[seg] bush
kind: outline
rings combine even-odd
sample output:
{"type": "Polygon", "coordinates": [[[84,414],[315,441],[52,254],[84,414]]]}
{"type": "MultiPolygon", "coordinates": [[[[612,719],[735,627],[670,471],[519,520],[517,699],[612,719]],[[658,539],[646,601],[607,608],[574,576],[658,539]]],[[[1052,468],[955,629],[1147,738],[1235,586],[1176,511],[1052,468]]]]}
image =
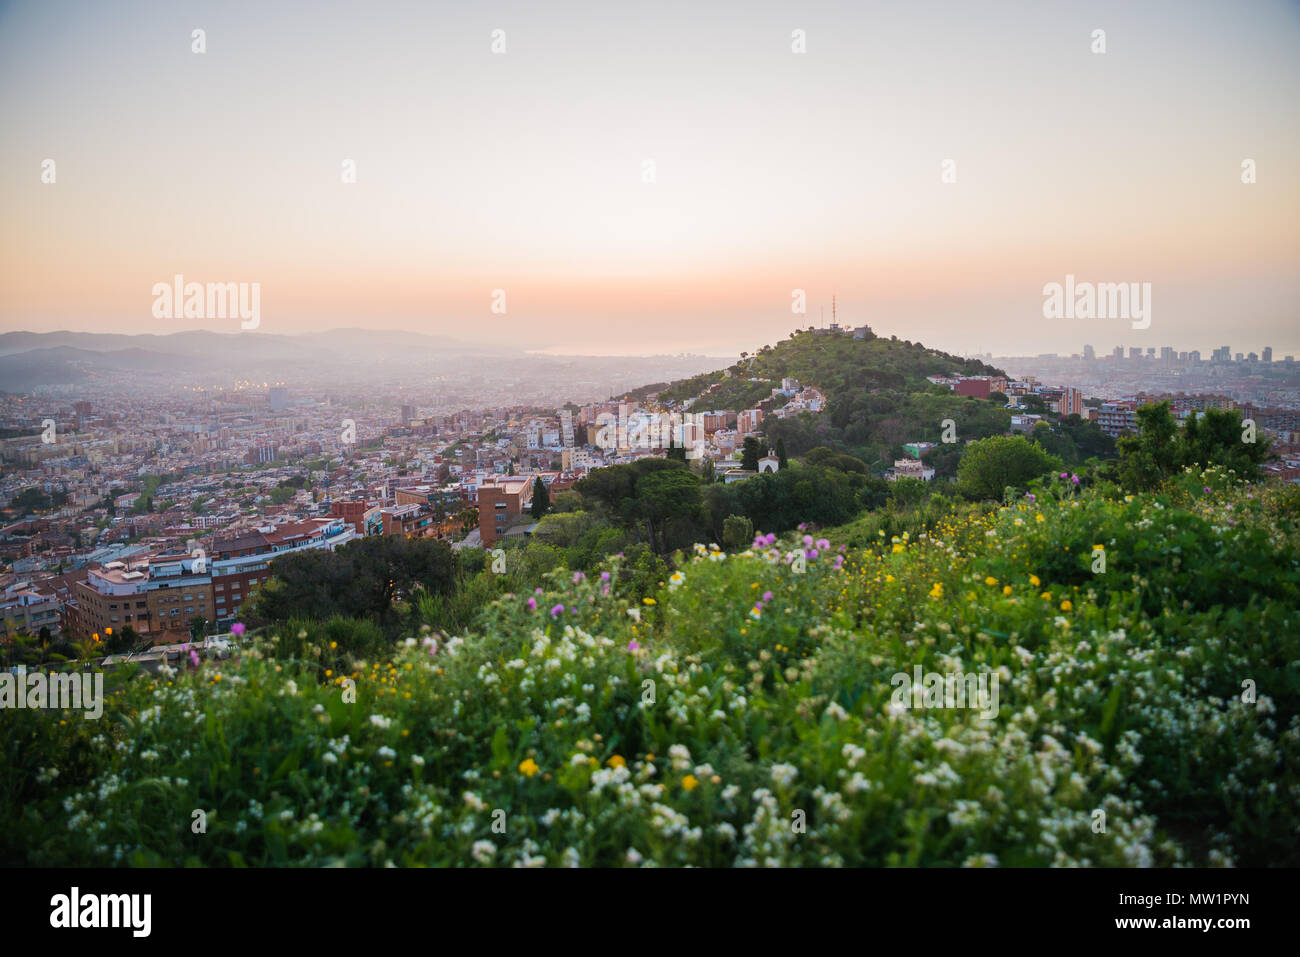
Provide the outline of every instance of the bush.
{"type": "Polygon", "coordinates": [[[748,547],[754,536],[753,524],[748,518],[733,515],[726,518],[723,523],[723,547],[733,550],[748,547]]]}

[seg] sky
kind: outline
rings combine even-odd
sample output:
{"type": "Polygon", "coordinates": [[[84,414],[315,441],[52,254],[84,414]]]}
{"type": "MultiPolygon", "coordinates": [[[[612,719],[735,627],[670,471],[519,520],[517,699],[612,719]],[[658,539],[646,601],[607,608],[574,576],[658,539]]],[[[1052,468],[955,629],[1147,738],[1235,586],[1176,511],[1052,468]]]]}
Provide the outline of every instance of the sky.
{"type": "Polygon", "coordinates": [[[839,321],[951,351],[1019,355],[1131,346],[1300,352],[1300,3],[1290,0],[1144,2],[762,2],[428,2],[68,2],[0,2],[0,330],[142,332],[240,328],[237,318],[155,318],[153,285],[174,280],[259,283],[259,333],[304,333],[343,326],[415,331],[583,354],[739,353],[829,320],[834,295],[839,321]],[[1044,318],[1044,285],[1075,281],[1151,283],[1151,325],[1138,331],[1126,319],[1044,318]],[[1254,161],[1255,183],[1241,182],[1246,159],[1254,161]]]}

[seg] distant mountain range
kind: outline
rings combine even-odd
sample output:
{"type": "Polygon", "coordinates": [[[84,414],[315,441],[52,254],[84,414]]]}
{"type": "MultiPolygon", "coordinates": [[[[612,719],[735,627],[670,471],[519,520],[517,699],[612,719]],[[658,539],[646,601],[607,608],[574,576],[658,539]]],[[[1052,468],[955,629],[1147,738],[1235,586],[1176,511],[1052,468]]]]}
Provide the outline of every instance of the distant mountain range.
{"type": "Polygon", "coordinates": [[[207,382],[226,377],[271,381],[312,380],[322,375],[341,375],[349,378],[380,377],[385,381],[416,379],[493,369],[509,377],[518,375],[523,368],[564,370],[609,369],[622,363],[645,373],[695,371],[715,363],[702,357],[635,358],[601,357],[579,358],[530,354],[518,345],[483,345],[446,337],[405,331],[340,328],[317,333],[289,335],[243,332],[182,331],[170,334],[115,334],[62,331],[45,333],[17,331],[0,334],[0,391],[23,392],[53,387],[111,387],[117,379],[137,384],[146,376],[163,383],[207,382]]]}
{"type": "Polygon", "coordinates": [[[295,336],[254,333],[219,333],[208,331],[186,331],[163,335],[103,334],[65,331],[45,333],[19,331],[0,334],[0,388],[9,391],[24,391],[43,386],[90,384],[123,375],[157,374],[165,377],[228,374],[282,378],[276,372],[302,372],[342,365],[361,370],[372,364],[408,366],[416,362],[435,363],[454,355],[461,362],[468,356],[522,356],[518,350],[470,345],[450,338],[389,330],[336,329],[314,334],[295,336]]]}

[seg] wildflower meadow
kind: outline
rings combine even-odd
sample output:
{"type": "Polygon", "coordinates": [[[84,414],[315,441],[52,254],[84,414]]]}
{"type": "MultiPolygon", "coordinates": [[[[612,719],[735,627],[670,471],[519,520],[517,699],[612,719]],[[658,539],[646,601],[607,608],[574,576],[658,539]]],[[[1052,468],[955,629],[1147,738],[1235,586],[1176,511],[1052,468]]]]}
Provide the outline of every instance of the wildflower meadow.
{"type": "Polygon", "coordinates": [[[764,535],[732,552],[704,542],[678,555],[650,595],[633,594],[617,556],[590,573],[554,571],[538,591],[504,596],[484,609],[463,634],[415,633],[388,647],[350,622],[292,623],[245,636],[233,657],[160,673],[114,671],[102,721],[60,711],[13,711],[3,723],[0,852],[10,863],[83,865],[778,866],[1223,866],[1300,865],[1300,491],[1238,484],[1216,471],[1188,473],[1159,492],[1128,495],[1057,479],[1005,504],[970,506],[896,522],[764,535]],[[950,676],[978,678],[983,695],[953,704],[950,676]]]}

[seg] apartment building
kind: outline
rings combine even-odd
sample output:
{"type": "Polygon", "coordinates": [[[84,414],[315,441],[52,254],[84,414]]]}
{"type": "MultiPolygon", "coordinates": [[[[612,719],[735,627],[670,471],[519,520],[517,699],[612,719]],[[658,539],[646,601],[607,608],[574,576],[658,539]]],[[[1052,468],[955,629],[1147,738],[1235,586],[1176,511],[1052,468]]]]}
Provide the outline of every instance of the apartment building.
{"type": "Polygon", "coordinates": [[[270,564],[277,558],[296,551],[323,548],[333,550],[359,537],[353,525],[341,517],[331,516],[273,526],[265,526],[230,539],[217,540],[209,563],[212,571],[214,611],[215,620],[223,626],[236,620],[245,601],[252,596],[254,589],[270,577],[270,564]]]}
{"type": "Polygon", "coordinates": [[[482,545],[487,547],[496,543],[531,504],[534,475],[501,478],[494,482],[486,482],[478,487],[479,528],[482,545]]]}
{"type": "Polygon", "coordinates": [[[1096,411],[1096,422],[1103,432],[1113,437],[1118,437],[1127,432],[1135,433],[1137,429],[1136,411],[1132,403],[1110,402],[1101,405],[1096,411]]]}
{"type": "Polygon", "coordinates": [[[62,601],[55,595],[39,591],[28,581],[14,583],[6,588],[0,602],[0,635],[5,641],[18,634],[37,636],[45,627],[51,637],[56,637],[61,633],[62,601]]]}
{"type": "Polygon", "coordinates": [[[742,437],[759,432],[764,414],[760,408],[752,408],[738,412],[736,432],[742,437]]]}

